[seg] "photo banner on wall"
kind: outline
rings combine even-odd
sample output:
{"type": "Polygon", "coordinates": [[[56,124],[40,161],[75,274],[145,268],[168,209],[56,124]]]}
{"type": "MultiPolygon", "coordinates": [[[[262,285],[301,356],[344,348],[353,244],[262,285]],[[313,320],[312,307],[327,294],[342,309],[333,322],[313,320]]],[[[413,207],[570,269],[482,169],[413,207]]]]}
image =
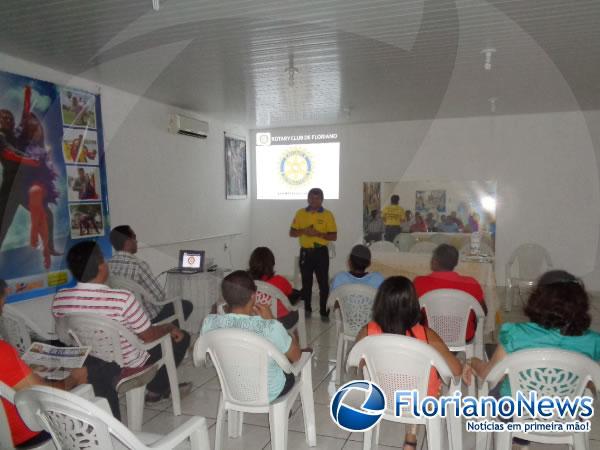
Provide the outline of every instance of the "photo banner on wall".
{"type": "Polygon", "coordinates": [[[111,255],[111,247],[108,238],[110,227],[100,102],[100,96],[91,93],[0,71],[0,277],[8,282],[9,290],[8,302],[50,294],[74,282],[66,266],[66,254],[73,245],[83,239],[95,239],[99,244],[107,258],[111,255]]]}

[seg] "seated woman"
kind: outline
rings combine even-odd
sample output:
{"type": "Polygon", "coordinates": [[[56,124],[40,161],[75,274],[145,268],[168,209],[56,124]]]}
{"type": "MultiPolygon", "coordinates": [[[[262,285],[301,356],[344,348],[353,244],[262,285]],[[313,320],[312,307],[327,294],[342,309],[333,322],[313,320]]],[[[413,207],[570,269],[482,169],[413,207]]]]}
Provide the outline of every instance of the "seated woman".
{"type": "MultiPolygon", "coordinates": [[[[222,295],[228,306],[229,313],[220,315],[216,314],[209,314],[204,320],[201,331],[201,335],[216,329],[235,328],[247,330],[265,338],[272,343],[287,356],[288,360],[293,363],[299,360],[301,356],[301,350],[298,343],[298,339],[289,335],[281,323],[275,320],[267,306],[255,304],[256,298],[256,286],[250,275],[245,271],[239,270],[233,272],[223,279],[222,286],[222,295]]],[[[272,401],[288,392],[294,385],[294,375],[286,373],[271,359],[268,369],[268,380],[269,400],[272,401]]]]}
{"type": "MultiPolygon", "coordinates": [[[[289,281],[284,277],[280,275],[276,275],[274,270],[275,260],[273,253],[268,247],[257,247],[251,254],[249,262],[249,273],[254,280],[260,280],[268,283],[276,287],[292,301],[296,300],[299,292],[294,290],[289,281]]],[[[278,299],[277,304],[277,318],[284,326],[288,330],[295,326],[298,320],[298,311],[288,311],[278,299]]]]}
{"type": "MultiPolygon", "coordinates": [[[[363,327],[357,336],[356,342],[367,336],[388,333],[409,336],[430,344],[444,358],[453,374],[457,375],[461,373],[462,367],[460,361],[451,353],[446,345],[434,331],[420,324],[421,312],[415,289],[411,281],[403,276],[394,276],[385,280],[381,285],[376,295],[373,307],[373,320],[363,327]]],[[[436,371],[432,369],[429,380],[428,395],[440,396],[441,382],[436,371]]],[[[405,436],[404,449],[416,449],[416,424],[408,429],[405,436]]]]}
{"type": "MultiPolygon", "coordinates": [[[[554,348],[581,353],[596,361],[600,360],[600,334],[590,330],[589,298],[582,281],[564,270],[552,270],[541,276],[529,298],[524,312],[532,322],[522,323],[506,323],[501,326],[499,336],[499,344],[491,359],[486,362],[474,357],[465,365],[463,376],[465,383],[471,384],[473,372],[483,380],[495,365],[509,354],[519,350],[539,348],[554,348]]],[[[511,396],[510,384],[506,380],[499,385],[499,390],[493,390],[490,394],[498,396],[511,396]]]]}

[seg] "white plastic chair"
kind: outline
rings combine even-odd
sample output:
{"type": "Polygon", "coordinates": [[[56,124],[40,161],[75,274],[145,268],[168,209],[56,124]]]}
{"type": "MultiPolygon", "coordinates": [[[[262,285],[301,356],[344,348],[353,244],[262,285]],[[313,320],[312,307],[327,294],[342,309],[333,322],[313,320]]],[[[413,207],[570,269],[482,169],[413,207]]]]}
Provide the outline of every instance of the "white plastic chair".
{"type": "Polygon", "coordinates": [[[46,387],[37,386],[15,394],[15,401],[20,414],[30,429],[43,429],[50,433],[57,448],[66,449],[120,449],[124,448],[138,450],[146,449],[169,450],[189,439],[192,449],[209,449],[210,445],[206,421],[203,417],[193,417],[164,437],[146,433],[134,434],[102,408],[71,393],[46,387]]]}
{"type": "Polygon", "coordinates": [[[373,252],[391,252],[396,253],[400,251],[396,245],[392,242],[387,241],[383,240],[384,241],[380,241],[372,242],[369,247],[372,253],[373,252]]]}
{"type": "Polygon", "coordinates": [[[4,306],[0,320],[0,335],[15,348],[16,348],[20,355],[24,354],[28,349],[32,341],[38,338],[45,340],[56,339],[55,335],[44,331],[33,321],[12,305],[9,304],[4,306]]]}
{"type": "Polygon", "coordinates": [[[408,233],[399,233],[394,239],[393,243],[399,250],[404,252],[408,252],[413,245],[417,242],[415,238],[410,234],[408,233]]]}
{"type": "Polygon", "coordinates": [[[436,249],[438,245],[433,242],[425,241],[419,241],[421,242],[416,242],[410,249],[411,254],[412,253],[423,253],[432,254],[435,249],[436,249]]]}
{"type": "Polygon", "coordinates": [[[241,436],[244,412],[269,414],[272,450],[285,450],[287,446],[289,412],[296,398],[300,395],[304,419],[307,444],[312,447],[316,446],[316,433],[311,368],[312,353],[303,353],[299,361],[293,364],[269,341],[249,331],[237,329],[220,329],[211,331],[200,336],[194,346],[194,362],[197,367],[205,359],[207,352],[216,369],[222,390],[217,414],[215,449],[221,450],[223,442],[225,412],[228,411],[229,436],[233,438],[241,436]],[[294,374],[296,378],[295,384],[288,393],[270,403],[268,393],[268,366],[271,359],[285,372],[294,374]]]}
{"type": "Polygon", "coordinates": [[[182,300],[182,296],[176,296],[167,298],[160,302],[158,302],[149,294],[145,288],[138,283],[130,279],[124,277],[113,275],[111,274],[107,283],[111,287],[117,289],[123,289],[132,292],[142,305],[146,302],[162,307],[168,304],[172,303],[174,308],[174,313],[171,317],[166,318],[156,324],[161,324],[170,323],[177,320],[179,324],[179,328],[185,328],[186,323],[183,311],[182,300]]]}
{"type": "MultiPolygon", "coordinates": [[[[489,243],[483,242],[484,241],[480,242],[480,247],[479,254],[482,255],[492,256],[494,255],[494,251],[489,243]]],[[[471,255],[471,247],[470,243],[468,243],[462,246],[459,252],[461,256],[466,256],[471,255]]]]}
{"type": "Polygon", "coordinates": [[[528,243],[521,245],[513,251],[506,265],[505,271],[506,277],[506,290],[505,311],[511,311],[513,302],[513,288],[516,287],[521,298],[521,288],[531,289],[540,275],[553,266],[550,256],[547,250],[539,244],[528,243]],[[515,272],[515,263],[517,266],[515,272]]]}
{"type": "Polygon", "coordinates": [[[332,291],[329,296],[327,303],[327,308],[335,314],[338,339],[337,344],[336,371],[336,382],[339,386],[342,378],[343,362],[351,343],[355,342],[358,332],[371,320],[372,314],[372,308],[377,290],[373,287],[362,284],[353,283],[340,286],[332,291]],[[336,302],[339,306],[339,309],[335,309],[336,302]]]}
{"type": "MultiPolygon", "coordinates": [[[[164,365],[167,371],[170,385],[174,415],[181,415],[181,403],[178,382],[178,378],[170,335],[168,334],[150,343],[144,343],[130,331],[118,322],[95,314],[70,314],[57,319],[57,328],[61,340],[65,339],[64,332],[71,334],[77,345],[91,346],[91,355],[108,362],[115,361],[119,366],[124,367],[123,357],[121,347],[121,337],[137,350],[147,351],[159,345],[161,346],[162,358],[154,363],[157,369],[164,365]]],[[[141,430],[143,416],[145,384],[126,391],[128,423],[129,428],[134,431],[141,430]]]]}
{"type": "MultiPolygon", "coordinates": [[[[488,395],[489,389],[495,386],[507,375],[513,399],[517,391],[521,391],[526,398],[530,391],[536,391],[538,396],[561,397],[567,397],[572,398],[583,395],[589,382],[593,383],[597,390],[600,385],[600,366],[593,360],[580,353],[555,349],[535,349],[519,351],[509,354],[493,367],[481,385],[480,396],[488,395]]],[[[512,433],[507,431],[495,433],[495,450],[502,450],[511,449],[512,437],[518,437],[529,441],[547,444],[566,444],[577,450],[589,450],[589,433],[537,433],[533,432],[523,433],[512,433]]],[[[487,433],[477,433],[478,443],[477,448],[487,448],[491,441],[487,433]]],[[[538,417],[536,420],[567,422],[574,420],[567,416],[563,419],[557,416],[542,419],[538,417]]],[[[515,416],[512,421],[522,423],[531,422],[530,418],[519,418],[515,416]]]]}
{"type": "MultiPolygon", "coordinates": [[[[365,361],[363,376],[381,387],[386,396],[386,409],[383,416],[383,420],[408,424],[425,424],[429,450],[441,450],[443,441],[443,433],[448,433],[451,450],[462,450],[462,425],[460,417],[435,417],[429,418],[412,416],[409,408],[403,408],[400,416],[395,416],[395,404],[394,393],[398,390],[409,391],[415,389],[419,391],[419,395],[422,400],[427,394],[431,367],[435,368],[444,384],[450,388],[446,391],[451,394],[461,389],[460,377],[454,377],[446,362],[438,352],[431,346],[414,338],[392,334],[381,334],[383,335],[368,336],[357,343],[349,353],[347,367],[358,367],[361,360],[365,361]],[[445,419],[447,430],[444,432],[442,425],[445,419]]],[[[364,432],[363,450],[369,450],[373,444],[377,447],[380,423],[374,429],[364,432]]]]}
{"type": "Polygon", "coordinates": [[[307,336],[304,309],[304,302],[300,301],[296,306],[292,305],[286,295],[278,288],[266,282],[258,280],[254,280],[257,287],[256,302],[260,304],[264,304],[269,306],[274,317],[277,317],[277,301],[278,299],[289,312],[296,311],[298,312],[298,320],[295,326],[289,331],[297,330],[301,348],[305,348],[307,345],[307,336]]]}
{"type": "Polygon", "coordinates": [[[419,298],[419,303],[425,311],[429,327],[439,335],[452,352],[465,352],[467,358],[475,356],[483,359],[483,334],[485,314],[479,302],[471,295],[463,291],[454,289],[438,289],[429,292],[419,298]],[[465,339],[469,315],[472,310],[478,319],[474,338],[468,344],[465,339]]]}

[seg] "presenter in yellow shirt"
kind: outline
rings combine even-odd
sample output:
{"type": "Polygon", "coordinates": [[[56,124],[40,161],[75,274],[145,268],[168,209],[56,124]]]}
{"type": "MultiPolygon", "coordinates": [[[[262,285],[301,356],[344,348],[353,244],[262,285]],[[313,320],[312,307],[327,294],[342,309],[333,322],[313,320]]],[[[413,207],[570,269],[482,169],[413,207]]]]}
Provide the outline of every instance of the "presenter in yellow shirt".
{"type": "Polygon", "coordinates": [[[399,206],[400,197],[395,194],[390,197],[391,204],[383,208],[382,217],[385,228],[384,236],[386,241],[393,242],[396,235],[401,232],[401,223],[405,221],[405,212],[403,208],[399,206]]]}
{"type": "Polygon", "coordinates": [[[327,299],[329,294],[329,263],[328,242],[337,240],[337,230],[334,216],[330,211],[323,208],[323,191],[319,188],[312,188],[308,194],[308,206],[297,211],[290,228],[289,237],[298,238],[301,248],[299,262],[302,280],[302,297],[305,302],[305,310],[309,315],[312,311],[311,300],[313,273],[316,275],[319,288],[321,319],[328,321],[328,312],[326,308],[327,299]]]}

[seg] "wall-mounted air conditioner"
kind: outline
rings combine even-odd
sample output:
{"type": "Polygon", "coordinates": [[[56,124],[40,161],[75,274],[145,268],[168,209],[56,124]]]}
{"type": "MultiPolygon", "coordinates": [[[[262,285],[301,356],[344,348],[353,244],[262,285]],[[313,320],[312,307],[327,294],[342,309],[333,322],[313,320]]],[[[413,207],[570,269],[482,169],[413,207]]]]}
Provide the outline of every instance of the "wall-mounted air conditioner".
{"type": "Polygon", "coordinates": [[[168,128],[169,132],[198,138],[207,138],[209,129],[209,124],[203,121],[178,114],[171,114],[168,128]]]}

